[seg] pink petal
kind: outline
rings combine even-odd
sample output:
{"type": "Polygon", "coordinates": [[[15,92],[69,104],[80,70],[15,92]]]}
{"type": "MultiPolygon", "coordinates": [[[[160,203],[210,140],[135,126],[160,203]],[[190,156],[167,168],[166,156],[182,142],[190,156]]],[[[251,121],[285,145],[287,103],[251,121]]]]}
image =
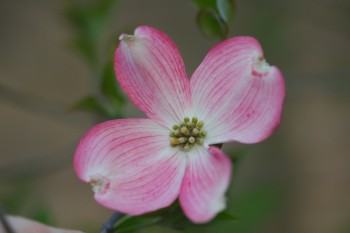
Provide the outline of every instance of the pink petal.
{"type": "MultiPolygon", "coordinates": [[[[81,231],[69,230],[60,229],[52,227],[47,226],[38,222],[27,219],[22,217],[16,216],[7,216],[6,218],[11,228],[17,233],[82,233],[81,231]]],[[[1,227],[1,223],[0,225],[0,233],[5,233],[5,230],[1,227]]]]}
{"type": "Polygon", "coordinates": [[[134,104],[136,105],[152,119],[168,127],[183,120],[190,106],[190,94],[189,81],[185,72],[185,68],[180,54],[175,45],[167,35],[153,28],[146,26],[141,26],[136,29],[133,36],[122,34],[120,37],[121,41],[115,55],[115,70],[117,79],[134,104]]]}
{"type": "Polygon", "coordinates": [[[191,89],[193,96],[192,103],[194,107],[193,114],[203,118],[207,132],[206,144],[212,144],[230,141],[237,141],[245,143],[253,143],[261,141],[268,137],[280,123],[282,109],[285,93],[285,86],[283,77],[280,71],[276,67],[268,65],[263,59],[263,53],[260,45],[257,40],[251,37],[237,37],[225,41],[212,48],[201,64],[191,78],[191,89]]]}
{"type": "Polygon", "coordinates": [[[185,174],[180,193],[180,203],[187,217],[194,222],[199,223],[204,223],[209,221],[215,217],[217,213],[223,210],[226,206],[224,194],[229,186],[232,169],[231,161],[216,147],[209,147],[209,151],[204,148],[198,146],[191,151],[188,157],[188,163],[185,174]]]}
{"type": "Polygon", "coordinates": [[[125,213],[135,215],[145,213],[165,207],[171,204],[178,196],[186,165],[186,157],[176,148],[171,147],[169,143],[169,130],[149,119],[122,119],[104,122],[92,128],[84,137],[81,141],[76,151],[74,164],[77,175],[82,180],[91,184],[95,193],[95,199],[105,207],[125,213]]]}

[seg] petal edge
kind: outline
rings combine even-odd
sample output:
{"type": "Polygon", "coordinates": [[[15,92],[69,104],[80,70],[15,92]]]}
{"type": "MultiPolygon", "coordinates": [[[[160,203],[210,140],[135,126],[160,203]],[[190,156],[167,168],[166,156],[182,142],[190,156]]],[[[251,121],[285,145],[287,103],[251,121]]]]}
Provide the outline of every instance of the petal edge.
{"type": "Polygon", "coordinates": [[[226,207],[225,193],[230,183],[232,171],[232,165],[230,160],[217,147],[209,147],[209,151],[203,147],[199,147],[195,148],[195,152],[188,155],[188,162],[184,178],[181,189],[179,198],[181,206],[186,216],[192,221],[196,223],[205,223],[211,220],[226,207]]]}

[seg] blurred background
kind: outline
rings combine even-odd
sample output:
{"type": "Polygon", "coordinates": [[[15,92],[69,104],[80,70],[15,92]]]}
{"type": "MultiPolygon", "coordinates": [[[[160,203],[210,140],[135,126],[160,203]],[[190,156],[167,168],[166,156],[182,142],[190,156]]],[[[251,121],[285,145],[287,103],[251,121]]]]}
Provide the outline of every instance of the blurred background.
{"type": "MultiPolygon", "coordinates": [[[[109,66],[121,32],[132,32],[137,25],[150,25],[163,31],[175,41],[184,59],[189,77],[200,63],[208,50],[221,40],[206,37],[197,26],[196,19],[198,8],[189,0],[129,0],[109,1],[98,8],[93,7],[94,1],[0,0],[0,202],[6,213],[21,215],[66,228],[78,229],[88,232],[96,232],[112,212],[95,203],[89,186],[80,182],[75,175],[72,164],[74,150],[83,134],[95,123],[108,118],[144,116],[120,93],[111,80],[103,78],[102,85],[99,77],[113,77],[109,66]],[[90,24],[83,23],[91,18],[90,24]],[[99,114],[91,114],[92,109],[99,114]]],[[[227,221],[199,229],[203,232],[275,233],[350,233],[350,227],[350,2],[346,0],[252,0],[248,1],[236,0],[236,14],[229,28],[229,36],[248,35],[258,38],[264,48],[266,60],[283,70],[287,86],[287,94],[281,126],[272,137],[257,145],[223,145],[226,153],[235,153],[235,172],[229,194],[228,211],[238,218],[234,221],[227,221]]],[[[152,227],[141,232],[177,232],[168,228],[152,227]]],[[[185,229],[186,232],[199,232],[197,227],[185,229]]]]}

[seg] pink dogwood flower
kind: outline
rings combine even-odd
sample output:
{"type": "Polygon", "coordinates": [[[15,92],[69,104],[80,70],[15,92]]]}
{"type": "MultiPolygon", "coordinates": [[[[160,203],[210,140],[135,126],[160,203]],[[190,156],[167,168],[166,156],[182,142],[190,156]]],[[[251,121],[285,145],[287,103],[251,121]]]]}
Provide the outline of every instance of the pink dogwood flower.
{"type": "Polygon", "coordinates": [[[92,184],[96,201],[108,208],[132,215],[138,215],[168,206],[178,197],[181,206],[186,216],[195,223],[203,223],[209,221],[225,208],[225,193],[230,183],[232,168],[230,160],[219,148],[210,145],[234,141],[244,143],[256,143],[265,139],[279,126],[285,93],[284,79],[278,68],[269,65],[264,59],[262,49],[258,41],[252,37],[242,36],[226,40],[212,48],[189,80],[186,74],[184,63],[175,45],[167,35],[151,27],[141,26],[136,29],[134,35],[121,34],[120,43],[115,53],[115,70],[118,81],[133,103],[151,119],[125,119],[111,120],[94,126],[82,139],[76,151],[74,164],[77,175],[83,181],[92,184]]]}

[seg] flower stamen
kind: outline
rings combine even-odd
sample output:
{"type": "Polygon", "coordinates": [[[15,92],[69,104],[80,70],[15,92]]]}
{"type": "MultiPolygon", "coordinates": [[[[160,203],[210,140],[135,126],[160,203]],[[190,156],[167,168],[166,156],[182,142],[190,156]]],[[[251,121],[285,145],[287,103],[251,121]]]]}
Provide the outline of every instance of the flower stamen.
{"type": "Polygon", "coordinates": [[[170,139],[170,145],[175,146],[180,146],[185,150],[189,150],[193,145],[198,144],[202,144],[203,142],[203,138],[207,135],[206,131],[202,130],[204,125],[204,121],[198,121],[198,118],[194,117],[191,120],[189,117],[185,117],[183,121],[176,125],[175,125],[171,128],[174,130],[169,133],[170,139]]]}
{"type": "Polygon", "coordinates": [[[270,71],[272,68],[267,62],[264,58],[264,57],[260,56],[262,57],[255,58],[253,62],[252,73],[254,76],[259,77],[263,77],[267,75],[270,71]]]}

